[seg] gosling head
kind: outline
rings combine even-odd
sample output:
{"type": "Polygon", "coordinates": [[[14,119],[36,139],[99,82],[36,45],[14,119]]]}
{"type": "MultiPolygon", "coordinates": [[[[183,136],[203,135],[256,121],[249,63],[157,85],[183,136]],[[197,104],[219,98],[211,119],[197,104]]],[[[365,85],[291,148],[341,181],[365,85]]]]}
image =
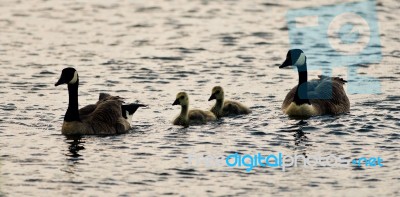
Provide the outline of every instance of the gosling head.
{"type": "Polygon", "coordinates": [[[286,59],[279,68],[283,68],[289,66],[295,66],[298,68],[303,66],[306,65],[306,57],[304,53],[301,49],[290,49],[287,54],[286,59]]]}
{"type": "Polygon", "coordinates": [[[68,84],[72,85],[77,83],[78,81],[78,75],[77,71],[73,68],[72,67],[68,67],[63,69],[60,77],[58,81],[58,82],[55,83],[55,87],[56,86],[63,84],[68,84]]]}
{"type": "Polygon", "coordinates": [[[212,93],[208,101],[215,100],[213,99],[222,100],[224,97],[224,92],[222,87],[220,86],[216,86],[212,89],[212,93]]]}
{"type": "Polygon", "coordinates": [[[184,92],[179,92],[176,97],[176,99],[172,105],[176,105],[187,106],[189,104],[188,95],[184,92]]]}

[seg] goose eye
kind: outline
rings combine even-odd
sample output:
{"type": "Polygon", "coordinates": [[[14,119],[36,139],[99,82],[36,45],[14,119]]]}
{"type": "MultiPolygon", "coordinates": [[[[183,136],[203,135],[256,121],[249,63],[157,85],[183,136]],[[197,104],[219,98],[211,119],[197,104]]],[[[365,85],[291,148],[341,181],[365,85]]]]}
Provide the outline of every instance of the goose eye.
{"type": "Polygon", "coordinates": [[[220,93],[220,92],[219,90],[214,93],[218,94],[220,93]]]}
{"type": "Polygon", "coordinates": [[[180,96],[180,99],[184,99],[184,96],[180,96]]]}

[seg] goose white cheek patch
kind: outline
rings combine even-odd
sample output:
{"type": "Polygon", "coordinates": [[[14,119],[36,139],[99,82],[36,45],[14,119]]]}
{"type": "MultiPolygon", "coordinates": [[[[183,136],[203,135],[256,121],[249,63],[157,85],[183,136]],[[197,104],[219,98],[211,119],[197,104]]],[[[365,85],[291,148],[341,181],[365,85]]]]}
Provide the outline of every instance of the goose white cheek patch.
{"type": "Polygon", "coordinates": [[[301,53],[301,54],[295,63],[294,66],[301,66],[305,64],[305,57],[304,53],[301,53]]]}
{"type": "Polygon", "coordinates": [[[78,78],[78,74],[76,70],[74,73],[74,77],[72,79],[69,83],[70,84],[75,84],[76,83],[78,78]]]}

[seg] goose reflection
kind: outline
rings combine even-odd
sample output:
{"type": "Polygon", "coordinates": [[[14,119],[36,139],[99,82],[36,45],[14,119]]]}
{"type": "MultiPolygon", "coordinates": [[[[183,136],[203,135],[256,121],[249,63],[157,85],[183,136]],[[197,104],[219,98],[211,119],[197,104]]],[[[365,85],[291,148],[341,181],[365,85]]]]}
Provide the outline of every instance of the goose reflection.
{"type": "Polygon", "coordinates": [[[67,136],[66,139],[66,143],[70,144],[69,145],[68,147],[68,151],[65,155],[69,157],[66,159],[73,161],[82,160],[82,155],[78,153],[80,152],[78,151],[85,149],[83,145],[86,142],[82,140],[82,136],[67,136]]]}
{"type": "Polygon", "coordinates": [[[307,140],[309,138],[305,135],[310,133],[305,133],[303,130],[303,126],[308,124],[307,123],[307,122],[303,120],[301,120],[296,124],[298,127],[299,128],[295,130],[295,134],[293,134],[296,147],[297,146],[299,146],[302,142],[307,140]]]}
{"type": "Polygon", "coordinates": [[[304,132],[303,129],[304,126],[307,126],[308,123],[306,121],[302,120],[300,120],[300,121],[296,123],[291,125],[290,127],[282,129],[283,132],[291,133],[295,133],[293,135],[294,139],[294,143],[296,147],[300,146],[309,139],[306,135],[310,133],[308,133],[304,132]]]}

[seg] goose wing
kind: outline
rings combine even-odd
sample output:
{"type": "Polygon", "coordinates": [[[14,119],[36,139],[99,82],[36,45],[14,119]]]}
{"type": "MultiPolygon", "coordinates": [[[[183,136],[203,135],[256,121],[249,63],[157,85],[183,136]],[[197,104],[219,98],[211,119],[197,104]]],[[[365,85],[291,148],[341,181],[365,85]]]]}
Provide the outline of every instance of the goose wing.
{"type": "Polygon", "coordinates": [[[105,93],[100,93],[99,95],[99,99],[97,103],[103,102],[107,100],[118,100],[122,102],[123,103],[124,98],[123,98],[119,96],[113,96],[109,94],[105,93]]]}
{"type": "Polygon", "coordinates": [[[107,99],[105,98],[112,96],[110,94],[106,93],[99,93],[99,101],[102,100],[107,99]]]}
{"type": "MultiPolygon", "coordinates": [[[[122,112],[122,116],[126,119],[126,110],[131,115],[135,113],[139,107],[147,107],[147,105],[141,104],[136,104],[132,103],[130,104],[122,105],[121,107],[122,112]]],[[[117,96],[113,96],[107,93],[100,93],[99,95],[99,99],[98,103],[101,102],[108,100],[117,100],[122,101],[124,98],[117,96]]]]}
{"type": "Polygon", "coordinates": [[[98,103],[96,108],[90,115],[86,120],[91,126],[94,131],[98,134],[109,134],[124,133],[130,127],[128,122],[122,117],[122,113],[121,109],[122,101],[115,99],[111,99],[109,100],[105,100],[98,103]]]}
{"type": "Polygon", "coordinates": [[[329,77],[320,75],[318,80],[313,80],[316,84],[315,89],[309,92],[309,97],[312,104],[317,106],[324,115],[326,113],[331,114],[338,114],[348,112],[350,108],[350,103],[343,86],[347,81],[341,78],[337,77],[329,77]],[[321,97],[323,99],[317,99],[321,97]]]}
{"type": "Polygon", "coordinates": [[[79,110],[79,115],[82,120],[86,119],[88,115],[89,115],[97,108],[97,104],[91,104],[89,105],[88,105],[80,109],[79,110]]]}
{"type": "Polygon", "coordinates": [[[83,120],[87,118],[98,106],[98,104],[107,100],[121,100],[122,102],[122,98],[118,96],[111,96],[110,94],[104,93],[100,93],[99,98],[99,100],[95,103],[97,104],[91,104],[81,108],[80,110],[79,108],[79,114],[81,119],[83,120]]]}

